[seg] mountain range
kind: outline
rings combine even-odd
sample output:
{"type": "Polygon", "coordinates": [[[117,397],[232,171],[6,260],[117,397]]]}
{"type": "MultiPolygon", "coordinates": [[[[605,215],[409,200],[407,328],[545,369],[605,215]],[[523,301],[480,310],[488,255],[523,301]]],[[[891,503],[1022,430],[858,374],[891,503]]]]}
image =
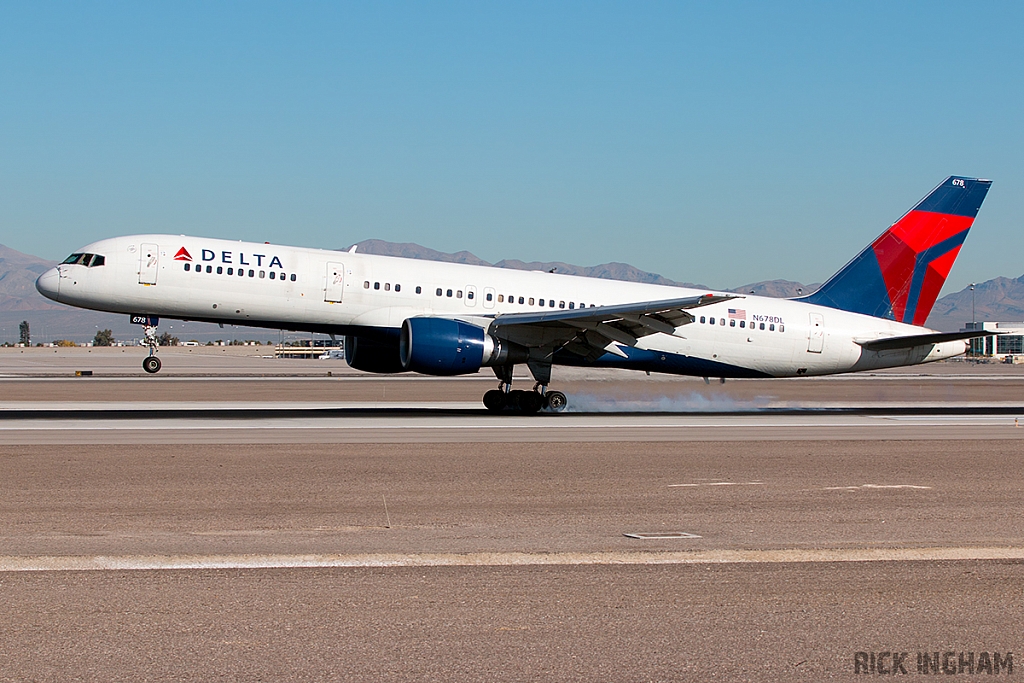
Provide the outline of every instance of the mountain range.
{"type": "MultiPolygon", "coordinates": [[[[34,342],[67,339],[80,342],[91,340],[97,329],[111,329],[117,339],[128,340],[141,336],[141,328],[128,324],[127,316],[74,309],[45,299],[35,290],[34,280],[54,263],[0,245],[0,343],[18,341],[18,324],[23,320],[29,321],[34,342]]],[[[565,274],[703,289],[709,288],[706,284],[674,281],[661,275],[644,271],[625,263],[612,262],[593,266],[581,266],[560,262],[525,262],[517,260],[504,260],[491,264],[469,252],[446,253],[411,243],[397,243],[380,240],[365,240],[354,245],[359,253],[363,253],[526,270],[550,271],[565,274]]],[[[1024,321],[1024,276],[1015,279],[1000,277],[977,284],[972,296],[970,288],[946,295],[937,301],[927,322],[927,326],[943,331],[956,331],[969,320],[1024,321]]],[[[229,326],[222,329],[212,324],[171,321],[160,327],[184,340],[249,339],[277,342],[282,338],[306,338],[303,334],[283,335],[277,331],[229,326]]],[[[775,297],[791,297],[814,291],[819,285],[778,279],[751,283],[724,291],[775,297]]]]}

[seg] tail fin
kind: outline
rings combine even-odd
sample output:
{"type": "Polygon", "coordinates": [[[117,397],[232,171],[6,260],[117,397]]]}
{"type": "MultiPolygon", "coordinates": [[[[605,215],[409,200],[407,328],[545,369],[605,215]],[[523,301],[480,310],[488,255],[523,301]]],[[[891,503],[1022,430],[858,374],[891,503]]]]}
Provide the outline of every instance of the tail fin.
{"type": "Polygon", "coordinates": [[[991,185],[989,180],[950,176],[815,292],[798,300],[806,302],[918,325],[924,324],[991,185]]]}

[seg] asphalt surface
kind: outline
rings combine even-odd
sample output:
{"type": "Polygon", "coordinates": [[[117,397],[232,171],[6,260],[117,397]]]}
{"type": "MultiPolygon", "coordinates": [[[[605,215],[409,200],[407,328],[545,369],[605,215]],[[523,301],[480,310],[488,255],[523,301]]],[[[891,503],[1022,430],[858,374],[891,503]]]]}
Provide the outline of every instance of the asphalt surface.
{"type": "Polygon", "coordinates": [[[865,679],[853,673],[856,652],[903,652],[906,674],[917,676],[917,652],[953,652],[954,671],[958,652],[1014,652],[1014,674],[942,676],[948,680],[1014,680],[1020,677],[1021,590],[1024,568],[1019,562],[881,563],[758,565],[417,568],[304,570],[21,573],[2,575],[5,621],[0,648],[4,680],[148,680],[627,681],[808,681],[865,679]]]}
{"type": "Polygon", "coordinates": [[[124,568],[104,571],[11,571],[0,573],[5,599],[2,680],[93,680],[234,678],[241,680],[442,679],[453,680],[808,680],[851,677],[856,651],[906,651],[915,674],[917,651],[1019,651],[1024,562],[986,559],[994,547],[1022,556],[1024,527],[1017,513],[1024,484],[1018,440],[766,441],[757,442],[349,445],[75,445],[0,448],[0,542],[5,560],[122,558],[124,568]],[[139,558],[235,558],[247,569],[132,569],[139,558]],[[275,558],[323,557],[387,559],[389,566],[316,568],[275,566],[275,558]],[[637,540],[623,534],[685,532],[700,538],[637,540]],[[443,554],[463,561],[423,567],[416,560],[443,554]],[[883,561],[854,561],[875,552],[883,561]]]}
{"type": "Polygon", "coordinates": [[[557,681],[858,680],[857,661],[901,662],[908,675],[918,675],[918,656],[938,654],[955,681],[1019,677],[1024,613],[1023,428],[1013,425],[1022,377],[1016,369],[941,366],[936,373],[768,383],[639,380],[619,384],[601,375],[574,378],[600,400],[582,413],[532,418],[487,415],[471,407],[489,382],[281,376],[256,378],[252,360],[236,359],[230,380],[198,362],[191,377],[51,377],[39,366],[22,374],[2,357],[0,365],[0,463],[0,681],[233,680],[557,681]],[[776,414],[765,410],[760,395],[777,404],[918,406],[917,413],[776,414]],[[960,652],[977,664],[999,652],[1000,674],[957,669],[960,652]],[[1003,406],[989,414],[937,414],[931,406],[1003,406]],[[299,406],[295,415],[244,417],[252,406],[299,406]],[[651,412],[650,403],[676,391],[691,407],[651,412]],[[70,405],[108,410],[101,418],[59,413],[70,405]],[[58,413],[33,417],[9,412],[34,407],[58,413]],[[239,413],[204,418],[211,406],[239,413]],[[117,414],[149,407],[151,415],[117,414]],[[1018,656],[1010,675],[1004,658],[1018,656]]]}

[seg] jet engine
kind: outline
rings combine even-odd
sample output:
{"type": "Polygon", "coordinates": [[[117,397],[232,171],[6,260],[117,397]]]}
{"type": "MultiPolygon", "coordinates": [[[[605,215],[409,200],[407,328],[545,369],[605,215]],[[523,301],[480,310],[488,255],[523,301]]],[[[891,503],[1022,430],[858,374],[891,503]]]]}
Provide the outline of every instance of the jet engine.
{"type": "Polygon", "coordinates": [[[358,370],[377,373],[398,373],[404,371],[399,352],[399,339],[395,336],[381,338],[364,336],[344,336],[344,349],[345,359],[349,366],[358,370]]]}
{"type": "Polygon", "coordinates": [[[492,336],[480,327],[460,321],[442,318],[426,317],[417,317],[405,320],[401,329],[399,345],[402,368],[424,374],[444,376],[475,373],[483,366],[503,365],[513,363],[525,363],[530,356],[526,348],[492,336]]]}

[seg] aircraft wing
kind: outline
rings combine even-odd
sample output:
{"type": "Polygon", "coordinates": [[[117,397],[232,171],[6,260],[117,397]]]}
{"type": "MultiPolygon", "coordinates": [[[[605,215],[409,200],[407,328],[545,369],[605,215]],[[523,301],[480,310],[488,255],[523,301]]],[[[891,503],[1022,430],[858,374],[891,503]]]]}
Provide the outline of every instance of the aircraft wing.
{"type": "Polygon", "coordinates": [[[882,351],[904,349],[945,342],[970,339],[1004,334],[1004,332],[984,331],[971,331],[967,332],[937,333],[880,338],[867,340],[854,340],[857,344],[870,351],[882,351]]]}
{"type": "Polygon", "coordinates": [[[641,337],[657,333],[674,334],[677,328],[695,321],[689,310],[741,297],[737,295],[709,294],[683,298],[588,308],[505,314],[496,315],[489,329],[492,334],[528,346],[547,346],[566,349],[592,360],[607,352],[622,356],[626,355],[614,343],[633,347],[641,337]]]}

